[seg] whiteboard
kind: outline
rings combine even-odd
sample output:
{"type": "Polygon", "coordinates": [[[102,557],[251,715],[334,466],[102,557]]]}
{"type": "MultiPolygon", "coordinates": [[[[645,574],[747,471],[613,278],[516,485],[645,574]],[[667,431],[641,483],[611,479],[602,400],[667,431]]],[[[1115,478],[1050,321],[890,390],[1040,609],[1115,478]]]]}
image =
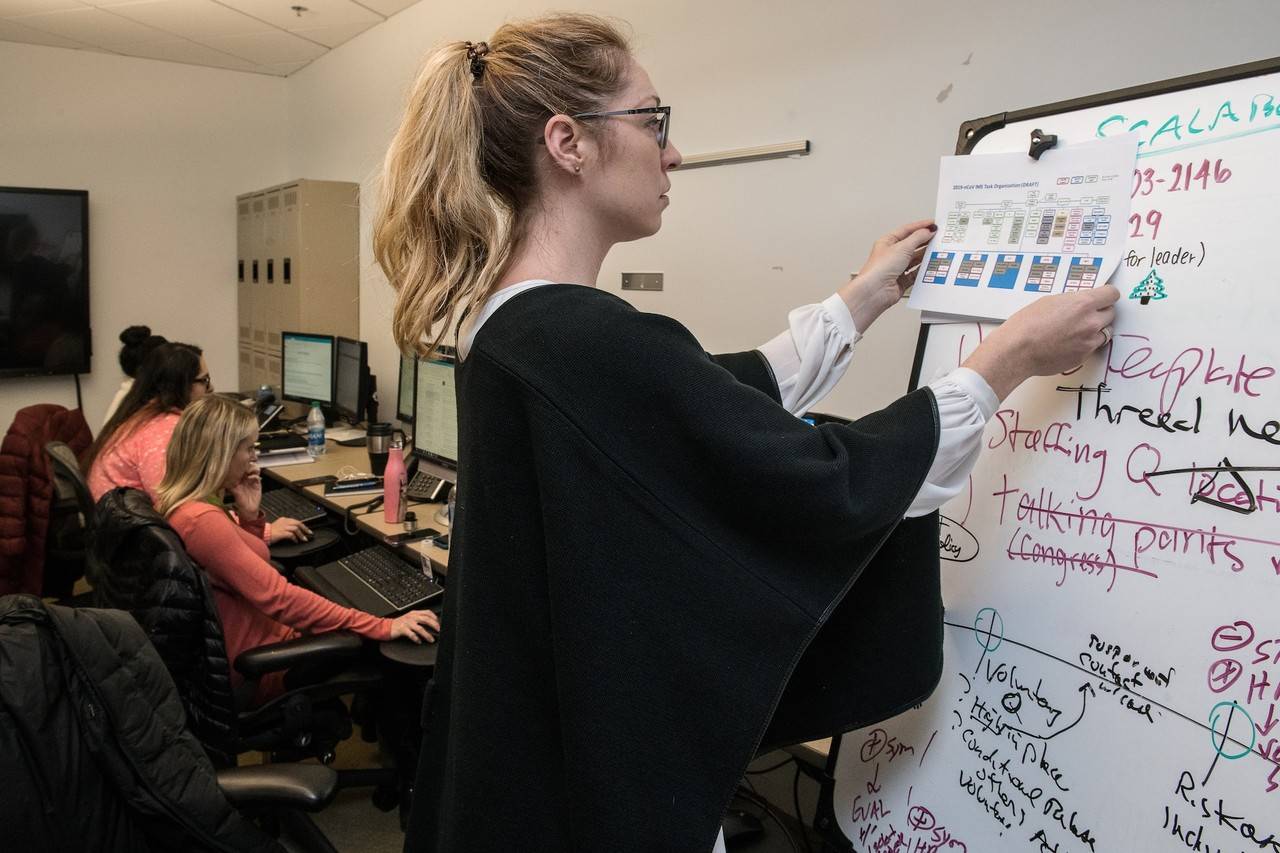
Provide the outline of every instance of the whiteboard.
{"type": "MultiPolygon", "coordinates": [[[[1280,62],[1272,61],[1267,73],[1151,94],[1016,120],[980,139],[976,152],[1026,151],[1032,128],[1058,134],[1061,145],[1130,130],[1141,135],[1126,260],[1115,280],[1122,291],[1113,344],[1072,373],[1028,382],[1003,403],[983,435],[983,451],[966,490],[943,508],[942,541],[946,664],[938,689],[924,705],[877,726],[843,735],[835,762],[832,807],[841,836],[857,851],[1083,851],[1280,851],[1280,131],[1280,62]]],[[[989,330],[973,323],[933,327],[922,340],[918,376],[922,383],[958,365],[989,330]]]]}

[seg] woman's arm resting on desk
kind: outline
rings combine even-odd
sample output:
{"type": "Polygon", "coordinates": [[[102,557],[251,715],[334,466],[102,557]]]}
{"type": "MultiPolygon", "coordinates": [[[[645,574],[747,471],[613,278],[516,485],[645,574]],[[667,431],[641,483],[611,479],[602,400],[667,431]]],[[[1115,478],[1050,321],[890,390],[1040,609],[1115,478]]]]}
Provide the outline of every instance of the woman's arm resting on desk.
{"type": "Polygon", "coordinates": [[[278,541],[289,541],[302,542],[311,538],[311,531],[305,524],[295,519],[283,517],[269,523],[263,518],[260,508],[262,495],[261,472],[256,464],[251,467],[243,480],[230,490],[235,502],[237,517],[242,527],[262,539],[268,544],[278,541]]]}
{"type": "Polygon", "coordinates": [[[250,605],[275,620],[296,630],[313,633],[346,629],[376,640],[386,640],[392,637],[393,622],[336,604],[323,597],[287,582],[274,567],[260,557],[241,538],[230,519],[220,510],[210,506],[206,510],[202,508],[179,531],[192,558],[203,567],[215,584],[232,591],[250,605]]]}

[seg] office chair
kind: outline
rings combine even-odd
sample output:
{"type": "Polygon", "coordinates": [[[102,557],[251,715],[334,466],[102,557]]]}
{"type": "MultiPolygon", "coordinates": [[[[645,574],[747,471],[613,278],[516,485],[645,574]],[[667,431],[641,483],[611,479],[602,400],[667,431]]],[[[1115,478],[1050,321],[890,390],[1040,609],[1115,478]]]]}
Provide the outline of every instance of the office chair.
{"type": "MultiPolygon", "coordinates": [[[[380,670],[359,661],[364,642],[345,631],[315,635],[248,650],[233,661],[227,660],[223,629],[206,575],[188,556],[177,533],[155,511],[145,494],[132,489],[117,489],[105,494],[97,506],[98,527],[90,549],[88,571],[98,604],[129,611],[147,633],[177,685],[193,731],[217,764],[234,765],[238,754],[252,749],[270,753],[275,761],[313,757],[330,764],[337,744],[352,733],[351,719],[339,696],[376,692],[383,685],[380,670]],[[244,698],[266,674],[302,666],[338,673],[290,691],[258,707],[248,707],[244,698]],[[246,678],[246,690],[237,696],[229,685],[231,664],[246,678]]],[[[395,784],[394,774],[380,771],[341,771],[338,786],[395,784]]]]}
{"type": "Polygon", "coordinates": [[[0,797],[0,826],[27,851],[62,851],[91,843],[95,851],[208,850],[230,853],[282,853],[282,847],[245,817],[255,814],[289,827],[293,840],[309,853],[333,853],[334,849],[307,816],[331,803],[336,790],[336,772],[317,765],[276,765],[215,770],[189,729],[172,680],[142,630],[128,614],[112,610],[76,609],[47,604],[31,594],[0,597],[0,643],[6,662],[26,674],[0,682],[0,777],[6,780],[6,794],[0,797]]]}
{"type": "Polygon", "coordinates": [[[45,593],[63,598],[72,606],[89,604],[88,595],[81,596],[79,600],[69,599],[72,586],[84,573],[87,543],[95,524],[94,504],[89,487],[81,471],[74,451],[63,441],[50,441],[43,447],[54,489],[46,547],[45,593]]]}

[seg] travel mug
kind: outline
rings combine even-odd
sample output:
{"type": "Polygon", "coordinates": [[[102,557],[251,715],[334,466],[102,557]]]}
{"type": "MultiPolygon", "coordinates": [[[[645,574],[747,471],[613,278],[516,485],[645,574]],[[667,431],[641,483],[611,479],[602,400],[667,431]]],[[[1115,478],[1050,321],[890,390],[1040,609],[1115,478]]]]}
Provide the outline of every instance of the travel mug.
{"type": "Polygon", "coordinates": [[[370,473],[379,477],[384,474],[387,463],[392,434],[392,425],[388,422],[377,422],[369,424],[367,431],[367,445],[370,467],[370,473]]]}

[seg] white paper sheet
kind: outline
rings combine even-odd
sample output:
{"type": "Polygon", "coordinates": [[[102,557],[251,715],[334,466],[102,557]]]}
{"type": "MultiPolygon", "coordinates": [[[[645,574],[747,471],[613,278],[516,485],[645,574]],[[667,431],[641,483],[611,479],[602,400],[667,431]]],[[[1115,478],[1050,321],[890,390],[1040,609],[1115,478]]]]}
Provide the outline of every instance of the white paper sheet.
{"type": "Polygon", "coordinates": [[[1043,295],[1089,289],[1106,283],[1122,258],[1129,225],[1131,186],[1137,150],[1136,134],[1049,149],[1036,161],[1025,153],[942,157],[936,211],[938,231],[927,250],[908,303],[911,307],[951,317],[927,316],[927,321],[979,318],[1001,320],[1043,295]]]}

